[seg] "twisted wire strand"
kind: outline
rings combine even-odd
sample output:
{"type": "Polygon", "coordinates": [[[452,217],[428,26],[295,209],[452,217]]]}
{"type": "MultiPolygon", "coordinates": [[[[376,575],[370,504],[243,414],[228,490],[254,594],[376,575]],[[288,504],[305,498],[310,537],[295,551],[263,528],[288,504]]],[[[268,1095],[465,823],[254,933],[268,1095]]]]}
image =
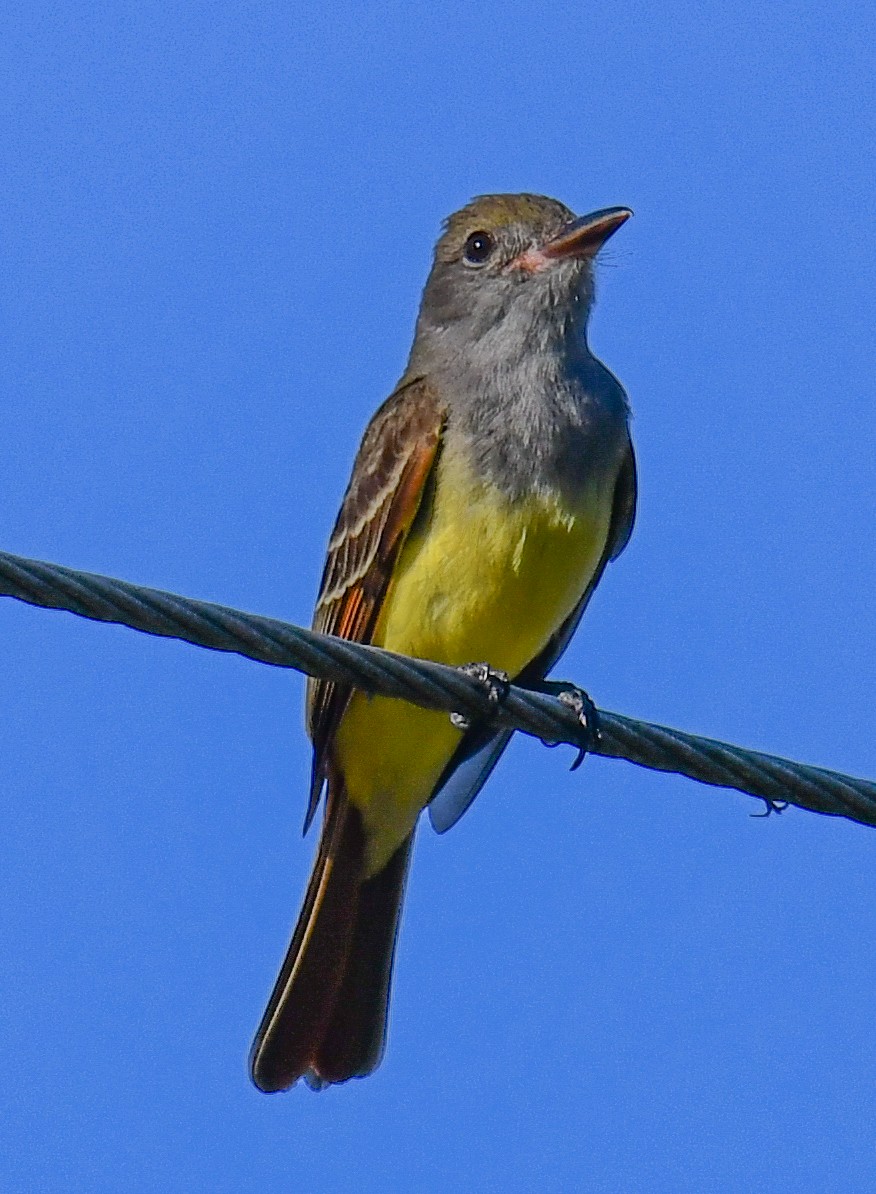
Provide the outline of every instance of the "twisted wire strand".
{"type": "Polygon", "coordinates": [[[553,695],[512,685],[506,699],[495,709],[481,684],[456,669],[317,633],[288,623],[94,574],[0,552],[0,593],[40,607],[62,609],[90,619],[120,624],[150,634],[176,638],[206,648],[236,653],[266,664],[299,670],[322,679],[349,684],[366,691],[403,699],[427,708],[461,713],[470,718],[491,715],[500,723],[552,743],[563,742],[608,757],[621,758],[652,769],[677,773],[711,785],[735,789],[767,801],[767,811],[784,801],[814,811],[876,826],[876,783],[776,757],[606,711],[599,711],[600,738],[594,744],[572,710],[553,695]]]}

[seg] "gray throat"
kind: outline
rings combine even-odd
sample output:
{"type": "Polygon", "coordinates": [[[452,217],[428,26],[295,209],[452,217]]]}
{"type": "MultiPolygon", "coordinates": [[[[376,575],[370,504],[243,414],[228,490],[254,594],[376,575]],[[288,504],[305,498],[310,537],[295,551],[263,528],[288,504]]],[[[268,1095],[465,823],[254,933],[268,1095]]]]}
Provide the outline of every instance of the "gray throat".
{"type": "Polygon", "coordinates": [[[428,376],[449,405],[447,439],[470,454],[475,470],[514,501],[536,492],[554,492],[571,503],[589,486],[613,482],[627,445],[629,409],[626,394],[617,379],[589,351],[583,329],[569,321],[561,326],[544,321],[514,328],[508,319],[465,348],[454,344],[453,328],[419,328],[406,376],[428,376]]]}

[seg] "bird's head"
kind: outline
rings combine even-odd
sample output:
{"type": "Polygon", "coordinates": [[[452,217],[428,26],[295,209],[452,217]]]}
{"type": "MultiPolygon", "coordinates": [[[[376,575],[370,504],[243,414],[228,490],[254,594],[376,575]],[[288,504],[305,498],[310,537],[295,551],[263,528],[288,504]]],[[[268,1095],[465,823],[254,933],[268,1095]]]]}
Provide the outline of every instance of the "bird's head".
{"type": "Polygon", "coordinates": [[[556,333],[584,325],[593,295],[593,262],[605,242],[633,213],[623,206],[603,209],[578,218],[564,205],[548,197],[530,194],[498,194],[479,197],[448,218],[436,247],[433,266],[424,291],[417,334],[433,342],[436,338],[453,351],[462,351],[486,337],[500,336],[508,344],[535,343],[556,333]]]}

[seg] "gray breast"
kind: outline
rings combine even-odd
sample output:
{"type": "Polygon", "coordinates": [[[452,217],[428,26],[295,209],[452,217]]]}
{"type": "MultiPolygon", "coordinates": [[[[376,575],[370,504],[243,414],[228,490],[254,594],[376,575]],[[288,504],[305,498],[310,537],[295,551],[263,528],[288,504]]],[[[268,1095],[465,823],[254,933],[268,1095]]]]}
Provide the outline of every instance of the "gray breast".
{"type": "Polygon", "coordinates": [[[456,432],[479,474],[498,486],[509,498],[517,499],[535,491],[554,490],[571,503],[585,488],[614,481],[626,446],[629,410],[626,395],[618,380],[585,349],[570,357],[569,353],[537,352],[502,360],[493,359],[489,368],[479,367],[478,354],[473,354],[466,370],[455,369],[445,382],[451,392],[449,433],[456,432]]]}

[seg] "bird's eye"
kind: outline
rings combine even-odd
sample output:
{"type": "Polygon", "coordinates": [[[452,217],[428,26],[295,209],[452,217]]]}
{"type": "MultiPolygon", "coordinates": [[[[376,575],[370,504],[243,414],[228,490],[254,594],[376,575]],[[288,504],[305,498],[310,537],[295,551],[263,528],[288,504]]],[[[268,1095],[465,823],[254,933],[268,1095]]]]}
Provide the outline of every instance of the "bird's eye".
{"type": "Polygon", "coordinates": [[[494,248],[494,239],[488,232],[480,231],[471,234],[467,239],[464,246],[463,255],[465,263],[471,266],[480,266],[486,263],[494,248]]]}

